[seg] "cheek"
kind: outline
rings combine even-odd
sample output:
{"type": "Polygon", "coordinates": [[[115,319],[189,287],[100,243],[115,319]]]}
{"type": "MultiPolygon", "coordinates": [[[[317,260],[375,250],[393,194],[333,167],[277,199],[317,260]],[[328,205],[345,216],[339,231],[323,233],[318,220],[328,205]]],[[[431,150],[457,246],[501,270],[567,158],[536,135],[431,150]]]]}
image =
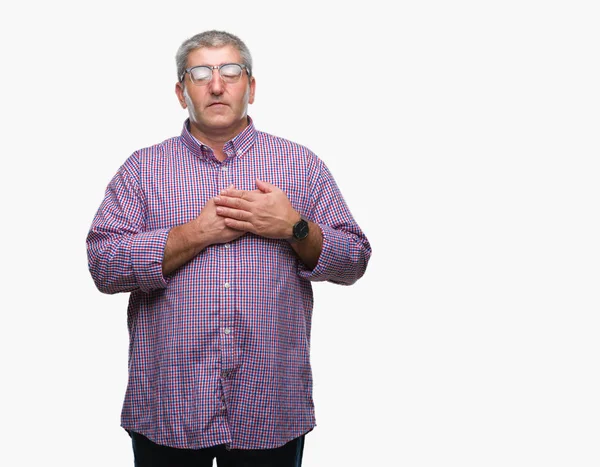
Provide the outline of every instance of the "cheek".
{"type": "Polygon", "coordinates": [[[183,98],[187,106],[190,107],[192,106],[191,100],[188,93],[187,88],[186,86],[183,91],[183,98]]]}
{"type": "MultiPolygon", "coordinates": [[[[183,96],[186,104],[188,108],[193,109],[197,108],[193,101],[188,92],[187,86],[184,90],[183,96]]],[[[195,97],[196,102],[200,102],[200,98],[196,92],[195,97]]]]}

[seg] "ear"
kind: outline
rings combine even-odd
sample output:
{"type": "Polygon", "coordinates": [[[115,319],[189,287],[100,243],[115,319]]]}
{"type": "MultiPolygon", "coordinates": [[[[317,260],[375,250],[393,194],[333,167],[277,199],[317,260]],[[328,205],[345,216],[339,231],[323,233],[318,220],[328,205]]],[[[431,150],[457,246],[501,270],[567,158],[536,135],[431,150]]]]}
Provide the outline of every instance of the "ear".
{"type": "Polygon", "coordinates": [[[253,104],[255,95],[255,92],[256,82],[254,77],[251,77],[250,84],[250,93],[248,101],[249,104],[253,104]]]}
{"type": "Polygon", "coordinates": [[[183,83],[179,82],[177,82],[175,86],[175,91],[178,98],[180,104],[183,109],[187,109],[187,105],[184,94],[184,87],[183,83]]]}

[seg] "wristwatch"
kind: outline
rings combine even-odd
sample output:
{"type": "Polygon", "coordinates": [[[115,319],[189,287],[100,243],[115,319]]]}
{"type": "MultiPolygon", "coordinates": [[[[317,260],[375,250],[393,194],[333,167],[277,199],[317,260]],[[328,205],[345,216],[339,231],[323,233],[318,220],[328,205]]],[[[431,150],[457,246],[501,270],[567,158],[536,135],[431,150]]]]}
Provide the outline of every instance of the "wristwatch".
{"type": "Polygon", "coordinates": [[[308,236],[309,232],[309,225],[307,221],[302,217],[293,227],[293,241],[300,241],[304,239],[308,236]]]}

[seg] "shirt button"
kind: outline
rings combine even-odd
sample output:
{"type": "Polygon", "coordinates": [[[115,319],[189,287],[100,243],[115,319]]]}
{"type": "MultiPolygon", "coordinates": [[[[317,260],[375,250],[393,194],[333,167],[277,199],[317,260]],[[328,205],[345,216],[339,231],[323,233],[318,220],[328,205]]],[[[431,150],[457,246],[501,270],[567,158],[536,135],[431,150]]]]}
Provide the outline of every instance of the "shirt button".
{"type": "Polygon", "coordinates": [[[224,166],[221,168],[221,171],[226,172],[228,169],[228,167],[224,166]]]}
{"type": "Polygon", "coordinates": [[[224,286],[226,289],[230,287],[230,283],[229,282],[225,282],[224,285],[224,286]]]}
{"type": "Polygon", "coordinates": [[[226,379],[229,375],[228,371],[222,371],[221,376],[222,374],[222,377],[226,379]]]}
{"type": "Polygon", "coordinates": [[[224,331],[225,334],[230,334],[231,330],[230,328],[225,328],[224,331]]]}
{"type": "Polygon", "coordinates": [[[228,243],[227,243],[223,246],[227,249],[231,248],[230,247],[230,244],[228,243]]]}

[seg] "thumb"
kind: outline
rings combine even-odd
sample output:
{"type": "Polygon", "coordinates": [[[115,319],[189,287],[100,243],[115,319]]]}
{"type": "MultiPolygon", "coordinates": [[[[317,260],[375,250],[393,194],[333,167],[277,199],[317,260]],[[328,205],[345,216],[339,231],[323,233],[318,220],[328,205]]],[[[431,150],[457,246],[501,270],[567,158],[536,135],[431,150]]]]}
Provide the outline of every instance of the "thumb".
{"type": "Polygon", "coordinates": [[[268,193],[273,191],[277,188],[276,186],[269,183],[270,182],[262,181],[257,179],[256,182],[256,186],[261,192],[268,193]]]}

